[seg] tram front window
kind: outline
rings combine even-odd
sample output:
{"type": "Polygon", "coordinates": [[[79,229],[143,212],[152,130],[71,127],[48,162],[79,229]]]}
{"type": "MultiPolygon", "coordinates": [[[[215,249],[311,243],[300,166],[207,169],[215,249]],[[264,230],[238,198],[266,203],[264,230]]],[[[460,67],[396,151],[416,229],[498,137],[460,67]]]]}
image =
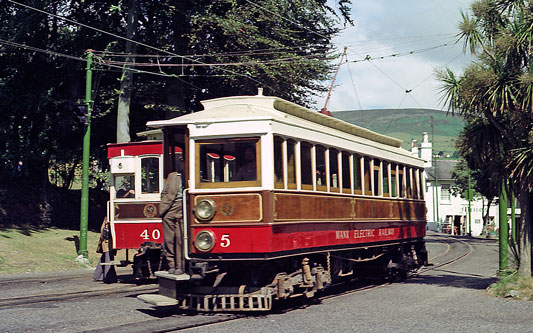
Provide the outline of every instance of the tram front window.
{"type": "Polygon", "coordinates": [[[134,175],[121,175],[114,177],[114,183],[116,192],[114,197],[118,199],[125,198],[135,198],[134,183],[135,185],[134,179],[134,175]]]}
{"type": "Polygon", "coordinates": [[[200,183],[218,183],[258,181],[258,171],[257,140],[235,140],[219,141],[211,143],[199,143],[199,160],[200,168],[199,172],[200,183]]]}
{"type": "Polygon", "coordinates": [[[141,191],[143,194],[150,193],[159,193],[159,159],[156,157],[149,157],[141,159],[141,191]]]}

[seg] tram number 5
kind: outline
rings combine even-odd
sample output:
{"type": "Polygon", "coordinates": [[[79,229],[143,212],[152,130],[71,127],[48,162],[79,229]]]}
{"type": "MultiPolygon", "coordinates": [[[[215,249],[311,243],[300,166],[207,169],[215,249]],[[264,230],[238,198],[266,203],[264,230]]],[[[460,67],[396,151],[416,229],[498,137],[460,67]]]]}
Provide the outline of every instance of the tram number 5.
{"type": "Polygon", "coordinates": [[[229,234],[223,234],[221,238],[221,241],[220,246],[224,248],[228,247],[230,245],[230,241],[229,234]]]}
{"type": "MultiPolygon", "coordinates": [[[[154,229],[151,234],[152,238],[152,239],[156,240],[160,238],[161,234],[159,230],[160,229],[154,229]]],[[[150,239],[150,236],[148,232],[148,229],[144,229],[144,230],[140,235],[142,238],[146,240],[150,239]]]]}

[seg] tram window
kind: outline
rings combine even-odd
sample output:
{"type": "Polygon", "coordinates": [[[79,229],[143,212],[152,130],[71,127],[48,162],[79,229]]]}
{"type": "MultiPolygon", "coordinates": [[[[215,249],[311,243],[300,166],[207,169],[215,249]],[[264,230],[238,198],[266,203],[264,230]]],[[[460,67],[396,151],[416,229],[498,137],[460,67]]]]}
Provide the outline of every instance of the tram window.
{"type": "Polygon", "coordinates": [[[349,156],[347,153],[343,152],[342,155],[342,184],[343,192],[346,193],[351,193],[350,173],[350,169],[349,156]]]}
{"type": "Polygon", "coordinates": [[[398,177],[399,187],[399,197],[404,198],[405,196],[405,192],[404,173],[404,167],[403,165],[399,165],[398,177]]]}
{"type": "Polygon", "coordinates": [[[283,152],[282,147],[283,143],[283,139],[279,137],[274,137],[274,174],[275,188],[284,188],[284,181],[283,160],[283,152]]]}
{"type": "Polygon", "coordinates": [[[300,145],[301,149],[301,180],[303,189],[312,189],[313,182],[312,169],[312,145],[302,141],[300,145]]]}
{"type": "Polygon", "coordinates": [[[424,188],[425,184],[423,173],[423,170],[421,169],[419,169],[419,175],[420,193],[420,199],[424,199],[425,193],[428,190],[424,188]]]}
{"type": "Polygon", "coordinates": [[[413,197],[414,199],[418,199],[419,197],[418,185],[417,170],[414,168],[411,169],[412,177],[412,189],[413,197]]]}
{"type": "Polygon", "coordinates": [[[392,163],[391,164],[391,190],[390,188],[391,196],[393,197],[397,197],[397,179],[396,164],[392,163]]]}
{"type": "Polygon", "coordinates": [[[411,177],[411,168],[406,168],[406,176],[405,174],[406,182],[406,186],[407,196],[408,198],[412,198],[413,196],[412,186],[411,177]]]}
{"type": "MultiPolygon", "coordinates": [[[[252,140],[234,139],[236,140],[219,141],[211,143],[203,143],[199,144],[197,149],[199,168],[199,175],[197,175],[200,183],[220,183],[250,181],[258,181],[258,161],[256,149],[257,145],[257,140],[252,140]]],[[[249,186],[258,184],[239,184],[239,186],[249,186]]]]}
{"type": "Polygon", "coordinates": [[[374,168],[373,172],[374,180],[374,195],[377,196],[381,194],[382,182],[380,171],[381,171],[381,161],[377,159],[374,159],[374,168]]]}
{"type": "Polygon", "coordinates": [[[147,158],[141,158],[141,193],[145,194],[152,193],[159,193],[159,158],[155,157],[151,157],[147,158]]]}
{"type": "Polygon", "coordinates": [[[293,140],[287,140],[287,183],[289,189],[296,189],[296,152],[295,148],[296,142],[293,140]]]}
{"type": "Polygon", "coordinates": [[[338,150],[334,149],[329,149],[329,162],[330,168],[329,172],[330,182],[330,191],[334,192],[338,192],[339,190],[339,180],[340,182],[339,175],[338,154],[339,154],[338,150]]]}
{"type": "Polygon", "coordinates": [[[353,155],[353,183],[354,193],[359,194],[363,193],[362,192],[361,181],[361,157],[357,155],[353,155]]]}
{"type": "Polygon", "coordinates": [[[116,192],[114,197],[118,199],[125,198],[135,198],[135,179],[134,175],[121,175],[114,177],[114,185],[116,192]]]}
{"type": "Polygon", "coordinates": [[[390,196],[389,181],[389,163],[387,162],[383,162],[382,165],[382,171],[383,195],[386,196],[390,196]]]}
{"type": "Polygon", "coordinates": [[[327,190],[326,185],[326,151],[325,147],[321,146],[316,146],[316,180],[317,190],[325,191],[327,190]]]}
{"type": "Polygon", "coordinates": [[[372,195],[372,188],[370,176],[370,160],[366,158],[364,158],[364,171],[363,169],[364,175],[364,179],[365,195],[372,195]]]}

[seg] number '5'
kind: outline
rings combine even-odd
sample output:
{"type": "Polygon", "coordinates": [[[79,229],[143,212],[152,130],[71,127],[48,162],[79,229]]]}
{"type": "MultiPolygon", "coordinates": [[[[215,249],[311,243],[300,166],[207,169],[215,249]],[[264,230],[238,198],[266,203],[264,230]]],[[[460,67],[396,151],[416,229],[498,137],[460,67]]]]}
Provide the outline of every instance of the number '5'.
{"type": "Polygon", "coordinates": [[[230,245],[230,241],[229,234],[223,234],[221,238],[221,242],[220,246],[226,248],[224,247],[228,247],[230,245]]]}

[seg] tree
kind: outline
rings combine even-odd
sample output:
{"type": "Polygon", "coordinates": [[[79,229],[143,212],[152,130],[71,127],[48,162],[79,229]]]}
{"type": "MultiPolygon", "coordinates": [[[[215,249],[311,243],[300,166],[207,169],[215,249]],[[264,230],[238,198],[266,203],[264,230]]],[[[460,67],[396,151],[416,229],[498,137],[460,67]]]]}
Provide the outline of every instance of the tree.
{"type": "MultiPolygon", "coordinates": [[[[133,71],[130,70],[130,66],[125,64],[122,73],[117,112],[117,143],[130,142],[131,140],[129,129],[129,116],[132,91],[133,71]]],[[[135,58],[129,57],[136,52],[136,44],[132,41],[135,37],[138,21],[138,0],[128,0],[127,24],[127,32],[126,37],[130,40],[126,41],[125,53],[126,57],[125,59],[126,63],[133,61],[133,63],[135,58]]]]}
{"type": "Polygon", "coordinates": [[[470,151],[470,157],[477,167],[489,173],[497,183],[508,180],[508,188],[514,191],[520,202],[522,211],[520,223],[520,255],[519,274],[531,276],[532,259],[531,254],[531,233],[533,196],[526,179],[517,176],[527,165],[515,163],[513,173],[509,167],[515,154],[528,146],[528,138],[532,130],[533,92],[533,72],[530,46],[533,41],[533,8],[524,1],[514,0],[481,0],[473,3],[471,7],[473,17],[463,13],[463,19],[460,25],[460,40],[464,40],[464,49],[469,50],[478,59],[459,77],[449,70],[439,72],[439,77],[443,83],[444,101],[449,107],[451,111],[460,113],[471,127],[465,129],[464,136],[465,152],[470,151]]]}
{"type": "MultiPolygon", "coordinates": [[[[76,114],[77,106],[84,98],[85,64],[82,58],[87,49],[95,49],[95,64],[93,93],[94,105],[92,116],[91,158],[95,165],[107,165],[106,144],[116,140],[118,99],[121,95],[124,105],[129,105],[126,130],[135,133],[146,129],[146,122],[201,109],[200,100],[232,95],[256,94],[258,87],[264,87],[266,93],[311,106],[311,96],[326,90],[333,66],[329,61],[336,56],[331,40],[341,29],[340,23],[350,23],[347,0],[338,0],[339,15],[323,0],[274,1],[270,0],[211,0],[156,1],[128,0],[129,19],[125,10],[111,10],[120,7],[126,2],[121,0],[98,2],[55,0],[27,0],[24,4],[87,25],[83,26],[9,2],[2,2],[0,34],[0,65],[4,70],[0,72],[0,104],[4,119],[0,124],[0,139],[6,146],[0,153],[0,179],[4,190],[18,161],[23,161],[27,177],[23,178],[44,201],[50,189],[48,174],[51,166],[69,166],[70,170],[56,173],[65,177],[63,184],[67,184],[81,158],[83,127],[76,114]],[[143,45],[130,42],[129,48],[122,36],[130,36],[143,45]],[[144,55],[139,57],[124,55],[124,51],[144,55]],[[122,68],[127,72],[121,80],[122,68]],[[137,14],[137,28],[133,25],[137,14]],[[135,80],[131,80],[131,73],[135,73],[135,80]],[[96,31],[85,26],[101,29],[96,31]]],[[[36,202],[35,207],[49,207],[36,202]]],[[[16,195],[4,195],[1,200],[16,195]]]]}

